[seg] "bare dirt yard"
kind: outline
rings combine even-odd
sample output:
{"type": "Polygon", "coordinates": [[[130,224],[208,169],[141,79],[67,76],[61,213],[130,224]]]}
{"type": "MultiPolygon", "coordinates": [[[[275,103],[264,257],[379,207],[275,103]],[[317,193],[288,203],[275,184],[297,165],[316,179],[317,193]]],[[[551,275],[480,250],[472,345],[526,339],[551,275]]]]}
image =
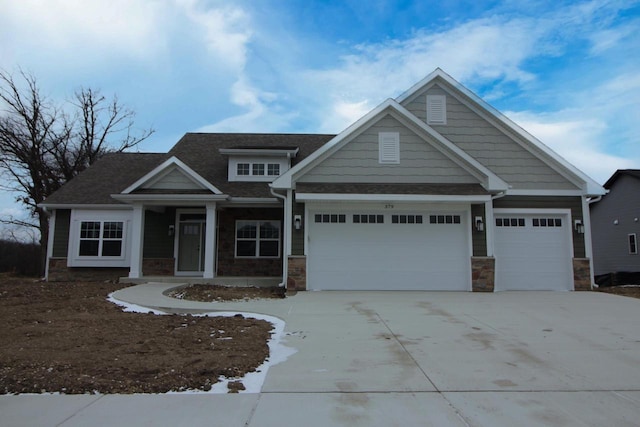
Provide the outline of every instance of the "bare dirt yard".
{"type": "MultiPolygon", "coordinates": [[[[199,317],[187,315],[161,315],[128,313],[106,300],[108,294],[127,285],[107,283],[49,283],[0,275],[0,394],[58,392],[69,394],[88,393],[159,393],[192,389],[208,391],[220,376],[238,377],[255,370],[269,355],[268,341],[273,326],[266,321],[241,317],[199,317]]],[[[229,382],[230,392],[244,388],[240,382],[229,382]]],[[[217,289],[219,297],[226,289],[217,289]]]]}
{"type": "Polygon", "coordinates": [[[260,298],[271,298],[278,299],[285,298],[286,289],[277,287],[228,287],[217,285],[196,284],[172,290],[168,295],[175,298],[180,299],[207,302],[239,301],[260,298]]]}
{"type": "Polygon", "coordinates": [[[640,298],[640,286],[613,286],[609,287],[601,287],[597,289],[602,292],[636,298],[640,298]]]}

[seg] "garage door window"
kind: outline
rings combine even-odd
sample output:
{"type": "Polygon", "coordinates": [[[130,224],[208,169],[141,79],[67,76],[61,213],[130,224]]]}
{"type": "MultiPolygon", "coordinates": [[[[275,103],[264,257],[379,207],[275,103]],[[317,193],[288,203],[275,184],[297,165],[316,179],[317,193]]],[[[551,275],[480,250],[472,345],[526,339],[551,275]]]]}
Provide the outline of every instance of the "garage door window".
{"type": "Polygon", "coordinates": [[[461,219],[460,215],[430,215],[429,220],[430,224],[459,224],[461,223],[461,219]]]}
{"type": "Polygon", "coordinates": [[[241,258],[275,258],[279,256],[280,252],[280,221],[237,221],[236,226],[236,257],[241,258]]]}
{"type": "Polygon", "coordinates": [[[421,215],[392,215],[392,223],[395,224],[422,224],[423,222],[423,216],[421,215]]]}
{"type": "Polygon", "coordinates": [[[562,225],[562,220],[559,218],[533,218],[533,227],[561,227],[562,225]]]}
{"type": "Polygon", "coordinates": [[[496,218],[496,226],[499,227],[525,227],[525,219],[523,218],[496,218]]]}
{"type": "Polygon", "coordinates": [[[384,224],[384,215],[366,214],[353,214],[353,223],[356,224],[384,224]]]}
{"type": "Polygon", "coordinates": [[[346,221],[346,215],[344,214],[315,214],[314,219],[315,223],[345,223],[346,221]]]}

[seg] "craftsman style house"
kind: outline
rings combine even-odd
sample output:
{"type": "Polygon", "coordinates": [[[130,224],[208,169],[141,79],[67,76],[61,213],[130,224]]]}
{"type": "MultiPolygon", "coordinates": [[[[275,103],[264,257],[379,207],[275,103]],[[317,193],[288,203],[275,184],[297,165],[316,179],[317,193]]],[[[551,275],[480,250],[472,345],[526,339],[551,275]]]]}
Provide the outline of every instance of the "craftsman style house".
{"type": "Polygon", "coordinates": [[[592,283],[591,250],[588,198],[604,194],[604,189],[438,68],[395,100],[389,98],[338,135],[280,134],[187,134],[167,153],[121,153],[108,155],[54,193],[43,205],[51,214],[51,233],[48,250],[48,280],[75,277],[122,277],[132,281],[156,279],[160,276],[224,283],[239,277],[270,278],[295,290],[562,290],[589,289],[592,283]]]}

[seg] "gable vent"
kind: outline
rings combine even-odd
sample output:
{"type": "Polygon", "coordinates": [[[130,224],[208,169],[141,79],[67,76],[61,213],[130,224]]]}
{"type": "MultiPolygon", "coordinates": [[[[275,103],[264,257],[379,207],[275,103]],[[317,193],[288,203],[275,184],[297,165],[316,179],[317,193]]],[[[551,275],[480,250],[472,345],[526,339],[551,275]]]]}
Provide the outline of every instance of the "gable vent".
{"type": "Polygon", "coordinates": [[[400,163],[399,145],[400,141],[399,132],[379,132],[379,163],[384,164],[396,164],[400,163]]]}
{"type": "Polygon", "coordinates": [[[427,95],[427,124],[431,124],[442,125],[446,124],[446,95],[427,95]]]}

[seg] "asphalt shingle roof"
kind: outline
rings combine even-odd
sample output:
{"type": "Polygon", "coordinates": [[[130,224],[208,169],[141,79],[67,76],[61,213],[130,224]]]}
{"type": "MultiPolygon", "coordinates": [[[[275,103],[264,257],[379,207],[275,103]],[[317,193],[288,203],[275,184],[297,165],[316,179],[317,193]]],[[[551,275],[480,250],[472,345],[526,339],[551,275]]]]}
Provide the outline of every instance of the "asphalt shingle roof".
{"type": "Polygon", "coordinates": [[[106,155],[50,196],[43,204],[48,205],[123,204],[110,196],[121,192],[170,157],[175,156],[224,193],[234,197],[273,197],[266,182],[228,182],[228,156],[220,154],[219,148],[271,148],[278,149],[296,147],[300,148],[297,157],[291,160],[293,166],[331,139],[335,135],[313,134],[253,134],[231,133],[186,133],[168,153],[111,153],[106,155]]]}

